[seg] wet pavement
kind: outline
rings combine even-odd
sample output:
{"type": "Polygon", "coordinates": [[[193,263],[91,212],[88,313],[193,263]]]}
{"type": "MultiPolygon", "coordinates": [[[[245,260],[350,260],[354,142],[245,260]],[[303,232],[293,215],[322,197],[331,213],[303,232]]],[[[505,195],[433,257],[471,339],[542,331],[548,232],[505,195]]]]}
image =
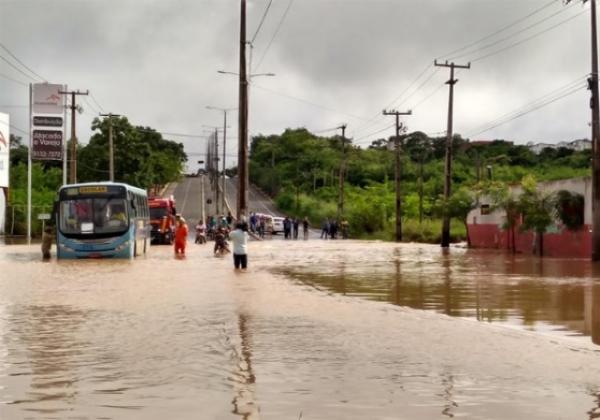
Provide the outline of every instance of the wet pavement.
{"type": "Polygon", "coordinates": [[[38,246],[0,246],[0,419],[238,419],[424,419],[458,417],[477,419],[600,419],[600,347],[597,342],[599,293],[594,267],[586,261],[547,260],[454,248],[446,255],[437,246],[319,240],[315,241],[268,241],[250,243],[250,271],[235,274],[230,259],[213,258],[209,246],[189,245],[187,259],[177,260],[168,246],[153,246],[147,256],[133,261],[40,261],[38,246]]]}

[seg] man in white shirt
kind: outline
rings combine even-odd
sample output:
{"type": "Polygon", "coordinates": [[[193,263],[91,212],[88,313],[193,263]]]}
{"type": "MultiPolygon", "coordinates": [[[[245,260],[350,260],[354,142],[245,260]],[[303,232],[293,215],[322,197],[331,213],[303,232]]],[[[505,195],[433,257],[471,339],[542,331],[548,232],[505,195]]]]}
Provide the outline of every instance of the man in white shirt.
{"type": "Polygon", "coordinates": [[[252,236],[254,239],[261,240],[258,236],[251,232],[244,231],[243,228],[244,227],[243,223],[237,223],[234,231],[230,232],[229,237],[233,245],[233,253],[234,263],[235,269],[247,269],[247,244],[249,236],[252,236]]]}

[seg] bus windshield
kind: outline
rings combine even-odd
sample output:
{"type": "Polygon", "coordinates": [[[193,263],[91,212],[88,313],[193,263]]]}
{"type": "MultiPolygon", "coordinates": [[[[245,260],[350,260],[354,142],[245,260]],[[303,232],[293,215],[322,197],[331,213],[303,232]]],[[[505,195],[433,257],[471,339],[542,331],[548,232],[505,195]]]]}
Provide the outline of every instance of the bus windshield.
{"type": "Polygon", "coordinates": [[[119,198],[101,197],[103,198],[76,198],[60,201],[60,211],[59,226],[62,233],[66,234],[89,235],[96,235],[117,234],[125,232],[129,228],[129,223],[127,215],[127,203],[125,199],[119,198]]]}

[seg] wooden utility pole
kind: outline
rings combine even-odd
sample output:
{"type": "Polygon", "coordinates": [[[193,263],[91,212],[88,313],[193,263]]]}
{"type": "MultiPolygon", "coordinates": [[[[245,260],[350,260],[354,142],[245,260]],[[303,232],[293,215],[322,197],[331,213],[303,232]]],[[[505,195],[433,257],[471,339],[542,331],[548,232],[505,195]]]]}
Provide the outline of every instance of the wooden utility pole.
{"type": "Polygon", "coordinates": [[[346,151],[345,146],[346,140],[345,135],[345,131],[347,127],[347,124],[343,124],[337,128],[342,130],[342,155],[340,167],[339,180],[339,191],[338,214],[338,221],[343,217],[344,209],[344,190],[345,178],[346,156],[346,151]]]}
{"type": "MultiPolygon", "coordinates": [[[[455,69],[470,69],[470,62],[466,65],[458,65],[453,62],[438,63],[436,59],[434,65],[437,67],[446,67],[450,68],[450,79],[445,83],[449,85],[448,125],[447,132],[445,164],[444,187],[444,196],[445,206],[447,206],[451,193],[452,161],[453,125],[453,110],[454,86],[459,80],[454,78],[455,69]]],[[[441,246],[445,248],[449,247],[450,241],[450,218],[447,211],[444,211],[443,220],[441,246]]]]}
{"type": "Polygon", "coordinates": [[[248,214],[248,193],[249,183],[248,160],[248,81],[247,76],[246,53],[247,44],[246,39],[246,0],[241,0],[240,42],[239,82],[239,126],[238,135],[239,139],[238,154],[238,188],[237,213],[237,219],[239,220],[248,214]]]}
{"type": "Polygon", "coordinates": [[[82,92],[78,90],[76,91],[59,91],[60,94],[65,95],[71,95],[71,103],[70,107],[71,111],[71,149],[70,170],[70,174],[69,181],[72,185],[77,182],[77,149],[76,126],[76,112],[77,108],[76,101],[76,95],[88,95],[90,91],[82,92]]]}
{"type": "Polygon", "coordinates": [[[395,142],[395,181],[396,203],[396,242],[402,242],[402,222],[401,218],[402,212],[401,183],[401,150],[400,133],[404,128],[399,119],[401,115],[412,115],[412,111],[402,112],[394,110],[388,111],[384,109],[383,114],[387,116],[391,115],[395,116],[395,125],[396,129],[395,142]]]}
{"type": "Polygon", "coordinates": [[[109,130],[109,180],[114,183],[114,151],[113,132],[112,117],[120,117],[120,115],[109,113],[107,114],[100,114],[100,116],[108,118],[109,130]]]}

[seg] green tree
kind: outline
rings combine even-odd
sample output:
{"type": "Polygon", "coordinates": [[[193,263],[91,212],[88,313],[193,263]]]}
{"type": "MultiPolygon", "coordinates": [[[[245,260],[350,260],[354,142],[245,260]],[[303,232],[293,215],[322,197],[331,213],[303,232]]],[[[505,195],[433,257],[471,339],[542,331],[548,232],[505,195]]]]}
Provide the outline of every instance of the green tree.
{"type": "Polygon", "coordinates": [[[518,200],[520,212],[523,214],[524,219],[521,228],[524,230],[531,230],[535,232],[537,237],[537,251],[540,256],[544,256],[543,244],[544,235],[550,225],[553,223],[555,211],[555,199],[553,193],[544,192],[537,188],[537,183],[534,177],[528,176],[523,179],[522,184],[523,191],[518,200]]]}
{"type": "Polygon", "coordinates": [[[462,187],[454,192],[449,199],[446,209],[450,217],[460,220],[464,225],[466,232],[468,247],[472,246],[468,229],[467,219],[470,212],[477,207],[477,198],[469,189],[462,187]]]}

